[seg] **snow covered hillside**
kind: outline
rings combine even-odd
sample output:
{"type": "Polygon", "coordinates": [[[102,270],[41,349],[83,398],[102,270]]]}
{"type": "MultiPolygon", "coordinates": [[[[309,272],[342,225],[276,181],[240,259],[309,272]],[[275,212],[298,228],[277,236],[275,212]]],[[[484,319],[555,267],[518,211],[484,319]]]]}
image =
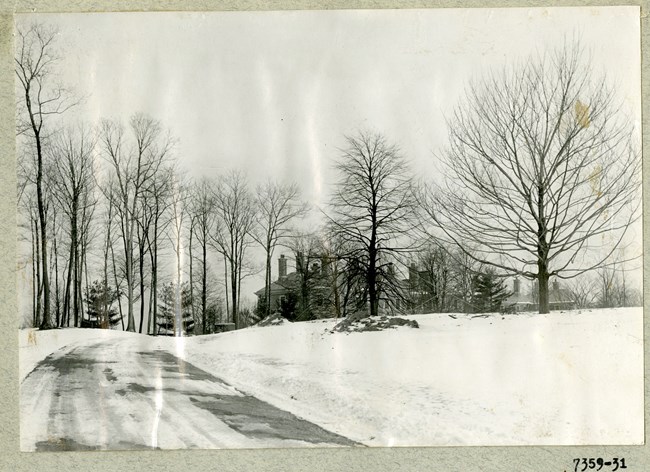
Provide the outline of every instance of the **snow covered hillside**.
{"type": "MultiPolygon", "coordinates": [[[[249,394],[350,439],[371,446],[570,444],[641,444],[643,439],[643,352],[641,307],[621,309],[573,311],[544,315],[532,314],[475,316],[438,314],[408,316],[418,322],[421,329],[401,328],[379,332],[330,333],[336,321],[332,320],[253,328],[215,335],[186,338],[155,338],[116,332],[92,332],[95,342],[99,336],[110,342],[114,335],[138,344],[139,349],[163,348],[249,394]]],[[[60,331],[36,333],[38,349],[27,342],[28,332],[21,333],[21,370],[29,372],[27,365],[69,341],[87,339],[89,330],[67,330],[64,342],[60,331]]]]}

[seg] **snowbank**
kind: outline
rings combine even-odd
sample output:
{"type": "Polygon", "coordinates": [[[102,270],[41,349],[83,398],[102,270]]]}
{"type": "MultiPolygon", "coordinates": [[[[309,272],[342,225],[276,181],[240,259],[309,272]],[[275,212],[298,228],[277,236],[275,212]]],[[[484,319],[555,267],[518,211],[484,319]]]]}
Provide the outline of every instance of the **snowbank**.
{"type": "Polygon", "coordinates": [[[246,330],[184,340],[184,349],[175,351],[189,361],[272,404],[364,444],[379,446],[570,444],[640,444],[643,440],[643,369],[642,308],[552,313],[548,315],[495,315],[479,319],[460,314],[453,318],[444,314],[409,316],[420,324],[420,329],[403,328],[378,332],[329,334],[335,321],[322,321],[246,330]]]}
{"type": "Polygon", "coordinates": [[[32,370],[36,363],[57,349],[71,349],[76,343],[109,342],[115,337],[129,340],[141,350],[165,349],[222,379],[241,390],[350,439],[372,446],[494,445],[558,445],[641,444],[643,440],[643,373],[642,308],[563,312],[548,314],[491,315],[484,317],[439,314],[407,316],[419,323],[420,330],[403,327],[376,332],[331,332],[336,320],[284,324],[189,338],[153,338],[137,334],[98,330],[54,330],[45,332],[26,330],[20,332],[21,380],[32,370]]]}

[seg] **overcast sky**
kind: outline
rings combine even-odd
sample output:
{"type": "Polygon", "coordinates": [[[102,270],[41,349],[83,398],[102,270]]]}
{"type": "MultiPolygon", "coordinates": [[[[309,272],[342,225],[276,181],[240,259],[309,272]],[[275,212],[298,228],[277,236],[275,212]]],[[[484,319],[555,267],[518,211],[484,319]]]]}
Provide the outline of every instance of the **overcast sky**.
{"type": "Polygon", "coordinates": [[[435,154],[446,144],[446,120],[470,79],[518,61],[577,36],[591,55],[595,72],[605,70],[640,128],[640,55],[638,8],[477,9],[186,13],[140,13],[17,15],[17,24],[40,21],[59,25],[62,80],[88,99],[74,113],[74,118],[97,123],[102,117],[126,121],[133,113],[144,112],[161,121],[178,141],[175,153],[184,167],[195,175],[216,175],[232,168],[244,168],[253,184],[267,177],[299,182],[306,198],[316,205],[325,203],[327,190],[335,178],[331,165],[345,141],[343,136],[361,129],[379,131],[399,146],[418,177],[435,178],[435,154]]]}
{"type": "Polygon", "coordinates": [[[425,176],[434,172],[432,155],[444,146],[447,132],[444,117],[450,113],[471,78],[561,43],[565,37],[579,36],[592,55],[595,70],[606,69],[612,81],[640,117],[640,57],[638,8],[586,8],[466,10],[458,9],[422,10],[180,13],[63,14],[18,17],[19,23],[36,19],[59,25],[63,80],[89,99],[74,115],[96,122],[105,117],[125,120],[139,110],[158,118],[178,140],[176,154],[187,168],[203,175],[221,173],[225,168],[242,167],[254,182],[269,176],[298,181],[311,202],[322,203],[328,183],[332,181],[331,162],[345,142],[343,137],[360,129],[377,130],[399,145],[418,175],[425,176]]]}

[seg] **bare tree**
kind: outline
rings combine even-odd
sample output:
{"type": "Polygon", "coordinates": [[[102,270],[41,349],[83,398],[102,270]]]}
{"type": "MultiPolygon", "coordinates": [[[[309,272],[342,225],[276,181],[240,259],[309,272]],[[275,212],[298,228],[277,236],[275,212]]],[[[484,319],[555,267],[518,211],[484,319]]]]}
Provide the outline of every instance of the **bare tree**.
{"type": "Polygon", "coordinates": [[[40,259],[43,290],[43,316],[39,328],[47,329],[52,327],[50,316],[50,284],[48,274],[48,243],[46,206],[43,182],[44,146],[47,136],[44,129],[44,125],[48,117],[62,113],[74,105],[70,94],[63,88],[53,84],[54,66],[59,58],[55,49],[56,30],[40,24],[34,24],[25,29],[18,27],[16,32],[17,40],[15,59],[15,71],[20,89],[18,94],[17,135],[26,137],[36,151],[36,176],[35,181],[37,198],[38,226],[40,233],[40,259]]]}
{"type": "Polygon", "coordinates": [[[54,291],[55,321],[54,326],[59,327],[61,326],[61,320],[62,316],[61,309],[61,299],[59,279],[59,261],[58,240],[57,233],[60,233],[62,229],[62,225],[58,217],[58,211],[55,207],[52,213],[51,224],[51,228],[52,232],[51,237],[53,253],[52,264],[51,264],[54,268],[53,272],[54,284],[54,291]]]}
{"type": "Polygon", "coordinates": [[[38,216],[38,212],[34,210],[36,206],[32,203],[30,215],[30,226],[32,238],[32,257],[31,261],[32,269],[32,286],[33,306],[32,327],[38,327],[40,318],[41,308],[41,279],[40,275],[41,271],[39,243],[38,216]]]}
{"type": "MultiPolygon", "coordinates": [[[[102,190],[105,197],[104,203],[103,222],[104,237],[103,250],[103,285],[107,290],[110,286],[109,281],[109,272],[110,270],[115,286],[115,291],[121,325],[123,331],[125,329],[124,322],[124,315],[121,298],[122,290],[122,274],[118,269],[118,262],[114,252],[117,238],[115,234],[115,226],[120,226],[119,222],[115,220],[115,205],[118,200],[115,194],[116,187],[110,179],[108,183],[104,182],[95,184],[102,190]]],[[[109,297],[105,297],[104,302],[103,311],[100,323],[101,327],[108,327],[109,309],[109,297]]]]}
{"type": "Polygon", "coordinates": [[[81,126],[76,128],[69,128],[62,130],[53,138],[49,148],[51,165],[50,176],[53,197],[66,219],[70,245],[67,260],[68,264],[62,315],[64,319],[69,320],[71,308],[74,319],[74,326],[79,327],[79,315],[82,311],[82,284],[85,256],[91,222],[97,201],[94,193],[93,156],[95,145],[95,138],[89,130],[81,126]]]}
{"type": "Polygon", "coordinates": [[[300,190],[296,184],[283,184],[270,181],[258,186],[256,190],[256,204],[258,216],[256,229],[252,234],[253,238],[261,245],[265,252],[265,298],[264,302],[265,312],[262,316],[269,316],[271,312],[271,299],[270,288],[272,280],[271,273],[271,266],[273,254],[277,244],[288,237],[291,231],[290,222],[296,218],[304,217],[308,210],[308,205],[300,200],[300,190]]]}
{"type": "Polygon", "coordinates": [[[157,172],[153,179],[149,180],[145,186],[142,199],[143,213],[139,221],[147,243],[146,251],[149,255],[150,259],[151,278],[150,299],[148,314],[149,318],[147,333],[156,334],[158,303],[158,276],[159,264],[158,259],[160,247],[159,243],[160,235],[164,233],[171,219],[163,217],[171,204],[173,189],[174,168],[170,166],[166,166],[157,172]]]}
{"type": "Polygon", "coordinates": [[[611,263],[605,266],[599,268],[596,272],[596,278],[595,283],[592,283],[592,288],[595,288],[592,301],[594,297],[601,308],[623,307],[641,305],[640,293],[633,280],[631,284],[626,273],[630,271],[634,271],[639,270],[635,263],[634,268],[626,267],[624,256],[622,252],[612,258],[611,263]]]}
{"type": "Polygon", "coordinates": [[[245,274],[245,255],[252,242],[251,234],[254,228],[256,215],[254,198],[249,189],[245,177],[241,172],[233,171],[219,180],[218,185],[213,194],[216,220],[215,230],[211,236],[211,241],[217,251],[223,256],[226,267],[226,296],[228,296],[228,280],[230,284],[230,306],[231,316],[236,328],[241,327],[238,319],[241,282],[245,274]]]}
{"type": "MultiPolygon", "coordinates": [[[[293,247],[300,248],[300,257],[296,264],[297,268],[303,266],[301,278],[307,280],[310,299],[314,298],[311,292],[316,292],[317,301],[323,300],[321,306],[317,303],[310,307],[315,318],[330,317],[346,317],[349,312],[356,313],[366,308],[367,288],[365,284],[365,273],[357,258],[359,253],[352,244],[342,238],[335,232],[325,228],[317,234],[307,234],[299,236],[293,247]],[[321,270],[317,272],[309,269],[314,260],[321,264],[321,270]],[[299,243],[302,237],[303,243],[299,243]]],[[[392,264],[388,263],[387,273],[391,271],[392,264]]]]}
{"type": "Polygon", "coordinates": [[[567,288],[573,301],[575,302],[577,308],[581,309],[583,308],[587,308],[593,305],[596,297],[596,293],[595,291],[596,285],[593,279],[586,274],[574,278],[567,284],[567,288]]]}
{"type": "Polygon", "coordinates": [[[448,249],[437,240],[429,240],[418,253],[417,262],[412,262],[409,268],[409,282],[412,292],[413,308],[418,312],[425,310],[435,313],[448,311],[451,301],[452,284],[456,266],[448,249]]]}
{"type": "Polygon", "coordinates": [[[474,258],[474,249],[470,246],[464,251],[454,246],[446,248],[453,268],[450,281],[451,286],[447,296],[450,309],[466,313],[471,313],[476,311],[472,304],[473,292],[473,280],[476,275],[482,273],[483,269],[483,265],[474,258]]]}
{"type": "MultiPolygon", "coordinates": [[[[151,215],[145,211],[147,210],[144,195],[140,200],[139,216],[136,221],[137,223],[136,229],[138,270],[139,276],[139,295],[140,301],[139,305],[140,313],[138,327],[138,332],[142,334],[144,325],[145,311],[145,296],[147,284],[147,278],[146,267],[147,257],[150,247],[147,240],[147,231],[150,225],[150,221],[151,215]]],[[[152,293],[150,289],[149,297],[151,302],[152,293]]]]}
{"type": "Polygon", "coordinates": [[[458,107],[449,123],[449,148],[442,158],[445,166],[446,182],[423,198],[425,209],[443,234],[474,260],[539,282],[539,311],[546,314],[549,309],[549,277],[570,278],[603,265],[622,242],[629,226],[639,218],[640,158],[633,139],[634,129],[616,104],[614,91],[608,87],[604,78],[598,79],[584,59],[580,47],[569,46],[486,78],[470,86],[465,101],[458,107]]]}
{"type": "Polygon", "coordinates": [[[36,159],[30,153],[31,148],[27,147],[22,150],[24,154],[19,158],[17,173],[19,213],[24,219],[19,220],[19,225],[29,236],[24,237],[30,241],[30,255],[28,262],[31,267],[32,305],[32,312],[31,327],[38,328],[41,318],[41,279],[40,275],[42,268],[40,261],[40,244],[39,217],[36,192],[34,167],[36,163],[36,159]]]}
{"type": "Polygon", "coordinates": [[[389,269],[394,260],[411,249],[406,237],[415,227],[415,203],[412,193],[411,177],[406,162],[395,145],[388,144],[382,135],[362,132],[354,137],[347,137],[348,147],[342,151],[342,155],[335,166],[341,176],[329,206],[331,210],[327,216],[333,231],[350,252],[341,256],[345,259],[354,259],[362,268],[370,317],[378,314],[379,301],[388,290],[395,289],[396,295],[400,292],[389,269]]]}
{"type": "Polygon", "coordinates": [[[601,308],[610,308],[618,306],[618,301],[620,289],[620,281],[617,275],[617,273],[614,267],[605,266],[598,269],[597,274],[597,282],[599,291],[598,294],[598,303],[601,308]]]}
{"type": "MultiPolygon", "coordinates": [[[[184,200],[184,189],[180,187],[181,195],[174,194],[179,187],[176,183],[176,171],[174,166],[160,162],[154,175],[143,183],[142,190],[139,200],[139,209],[137,221],[138,264],[139,270],[140,298],[140,318],[138,332],[142,333],[145,319],[145,293],[147,288],[146,279],[150,274],[147,332],[152,333],[156,326],[155,319],[157,312],[157,288],[159,241],[159,236],[165,232],[170,225],[177,226],[182,224],[183,213],[182,204],[178,199],[180,195],[184,200]],[[181,221],[174,220],[180,210],[181,221]],[[149,263],[147,268],[147,253],[149,257],[149,263]]],[[[167,234],[174,250],[182,248],[173,235],[167,234]]],[[[181,285],[176,284],[176,289],[181,285]]]]}
{"type": "MultiPolygon", "coordinates": [[[[20,204],[19,209],[25,220],[18,225],[25,229],[29,229],[29,238],[31,242],[31,251],[30,264],[32,268],[33,309],[32,326],[38,328],[42,321],[43,305],[42,301],[43,291],[43,281],[42,277],[40,223],[37,201],[37,195],[35,182],[37,162],[34,146],[25,146],[19,160],[18,173],[18,196],[20,204]]],[[[48,220],[47,237],[48,245],[48,252],[53,251],[53,257],[49,257],[49,264],[46,276],[54,285],[54,300],[50,299],[50,306],[55,308],[55,326],[61,326],[61,303],[59,279],[59,264],[58,243],[63,241],[66,229],[59,216],[61,212],[55,198],[50,197],[56,193],[56,174],[53,170],[54,161],[51,157],[52,152],[46,152],[44,156],[42,183],[43,194],[49,196],[45,201],[44,212],[48,220]]]]}
{"type": "MultiPolygon", "coordinates": [[[[113,198],[109,195],[105,202],[106,206],[103,218],[104,237],[103,241],[102,250],[103,261],[102,272],[103,277],[102,281],[105,292],[102,302],[100,320],[100,327],[104,329],[108,329],[110,325],[110,297],[108,296],[109,280],[109,255],[113,246],[113,216],[114,212],[113,203],[113,198]]],[[[119,305],[119,287],[116,283],[115,291],[116,297],[119,305]]],[[[122,315],[120,304],[119,309],[120,318],[122,315]]]]}
{"type": "Polygon", "coordinates": [[[207,325],[207,321],[208,271],[208,255],[209,237],[213,232],[215,225],[214,210],[215,204],[212,193],[211,182],[205,179],[202,179],[194,184],[191,189],[191,195],[189,201],[189,209],[191,221],[189,255],[191,267],[190,274],[190,288],[194,286],[192,266],[193,257],[192,248],[192,242],[194,237],[199,245],[201,268],[201,286],[200,291],[201,309],[200,318],[203,334],[207,334],[211,331],[207,325]]]}
{"type": "Polygon", "coordinates": [[[182,255],[184,251],[184,240],[183,235],[185,224],[188,214],[186,207],[188,198],[188,191],[187,186],[180,177],[176,175],[173,182],[169,208],[170,208],[169,216],[170,220],[168,237],[171,243],[175,257],[174,298],[174,336],[183,336],[183,308],[182,293],[184,286],[182,278],[182,255]]]}
{"type": "Polygon", "coordinates": [[[163,136],[159,122],[142,114],[135,114],[130,121],[130,128],[134,142],[129,147],[123,128],[120,124],[109,121],[103,121],[100,137],[104,154],[111,168],[113,190],[109,194],[115,199],[114,204],[115,211],[120,220],[120,232],[124,250],[127,306],[127,331],[135,331],[134,303],[135,299],[135,263],[136,255],[135,246],[137,222],[142,216],[141,200],[147,184],[151,183],[157,174],[161,170],[171,148],[172,143],[169,136],[163,136]]]}
{"type": "Polygon", "coordinates": [[[344,276],[345,270],[345,261],[341,258],[341,254],[347,253],[340,238],[337,238],[335,234],[328,234],[326,231],[318,241],[318,250],[325,264],[327,264],[327,270],[325,273],[330,289],[330,296],[328,301],[335,318],[339,318],[345,315],[345,305],[342,300],[341,294],[342,282],[345,278],[344,276]]]}

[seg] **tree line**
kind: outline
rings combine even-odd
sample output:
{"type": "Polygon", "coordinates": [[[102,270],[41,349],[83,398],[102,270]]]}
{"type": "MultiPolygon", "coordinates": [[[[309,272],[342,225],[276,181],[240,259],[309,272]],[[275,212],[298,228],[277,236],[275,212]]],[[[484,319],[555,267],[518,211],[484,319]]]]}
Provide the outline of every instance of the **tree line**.
{"type": "Polygon", "coordinates": [[[580,45],[570,44],[472,83],[448,122],[449,144],[437,157],[444,166],[439,175],[417,180],[398,146],[381,133],[363,131],[347,136],[334,165],[338,178],[322,216],[325,222],[320,230],[302,234],[295,226],[312,210],[302,199],[298,185],[269,181],[252,188],[241,170],[215,177],[189,180],[179,168],[172,135],[158,120],[138,112],[126,123],[105,119],[96,127],[67,124],[66,116],[79,102],[70,91],[56,84],[56,30],[39,23],[18,31],[16,52],[19,197],[25,239],[30,243],[33,306],[31,324],[40,327],[122,324],[123,330],[177,335],[192,329],[209,334],[218,319],[240,328],[279,309],[301,319],[322,316],[375,315],[419,306],[438,311],[488,309],[506,293],[505,277],[519,277],[536,282],[539,312],[549,312],[549,280],[584,280],[587,273],[610,274],[637,255],[622,259],[629,231],[640,216],[640,156],[631,122],[620,109],[613,89],[586,66],[580,45]],[[276,307],[271,302],[273,257],[279,245],[291,249],[296,264],[291,296],[276,307]],[[254,314],[242,306],[242,281],[260,271],[264,272],[264,290],[254,314]],[[259,247],[265,255],[263,267],[250,260],[251,247],[259,247]],[[476,298],[479,293],[493,293],[489,298],[476,298]]]}

